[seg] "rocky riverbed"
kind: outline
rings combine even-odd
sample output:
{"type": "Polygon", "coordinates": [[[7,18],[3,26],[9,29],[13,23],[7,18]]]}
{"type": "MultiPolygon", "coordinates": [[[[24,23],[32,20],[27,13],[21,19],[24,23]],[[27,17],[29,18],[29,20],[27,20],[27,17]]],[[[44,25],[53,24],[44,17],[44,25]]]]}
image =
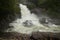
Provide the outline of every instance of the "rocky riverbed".
{"type": "Polygon", "coordinates": [[[14,32],[10,32],[6,33],[7,32],[3,33],[0,33],[0,40],[60,40],[60,33],[55,33],[43,32],[34,32],[30,35],[23,34],[14,32]]]}

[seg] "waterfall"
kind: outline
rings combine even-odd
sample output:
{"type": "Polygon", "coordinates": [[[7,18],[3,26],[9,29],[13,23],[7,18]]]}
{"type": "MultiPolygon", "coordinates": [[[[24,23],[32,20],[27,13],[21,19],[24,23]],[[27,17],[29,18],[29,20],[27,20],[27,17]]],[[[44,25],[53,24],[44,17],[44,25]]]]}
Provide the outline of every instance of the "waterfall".
{"type": "Polygon", "coordinates": [[[21,22],[25,22],[26,20],[31,21],[33,25],[41,26],[39,22],[39,21],[38,17],[34,14],[30,12],[30,10],[26,7],[28,6],[24,5],[20,4],[21,11],[22,17],[20,20],[21,22]]]}
{"type": "Polygon", "coordinates": [[[31,13],[29,9],[28,9],[26,5],[20,4],[19,3],[21,10],[21,18],[19,19],[17,18],[16,20],[9,24],[9,26],[13,26],[13,28],[9,31],[9,30],[8,28],[7,32],[17,32],[25,34],[31,34],[31,33],[36,31],[45,32],[53,32],[53,30],[48,28],[49,27],[47,27],[43,25],[39,22],[39,18],[33,13],[31,13]]]}

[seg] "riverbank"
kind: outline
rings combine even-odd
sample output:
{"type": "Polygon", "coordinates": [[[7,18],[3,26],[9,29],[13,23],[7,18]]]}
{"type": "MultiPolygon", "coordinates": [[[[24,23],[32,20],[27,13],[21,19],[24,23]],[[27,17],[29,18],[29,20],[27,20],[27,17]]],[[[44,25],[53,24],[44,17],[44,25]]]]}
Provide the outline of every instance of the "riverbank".
{"type": "Polygon", "coordinates": [[[56,33],[46,32],[34,32],[30,35],[23,34],[14,32],[10,32],[6,33],[7,32],[3,33],[0,33],[0,40],[60,40],[60,33],[56,33]]]}

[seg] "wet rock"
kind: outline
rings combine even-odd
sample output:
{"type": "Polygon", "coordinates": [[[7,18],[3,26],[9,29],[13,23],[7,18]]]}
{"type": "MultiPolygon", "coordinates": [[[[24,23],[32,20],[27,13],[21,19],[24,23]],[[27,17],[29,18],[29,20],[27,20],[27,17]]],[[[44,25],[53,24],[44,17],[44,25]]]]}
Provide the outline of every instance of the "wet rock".
{"type": "Polygon", "coordinates": [[[33,32],[31,35],[23,34],[15,32],[9,32],[7,33],[0,33],[0,39],[2,40],[6,40],[4,39],[9,40],[60,40],[60,33],[56,33],[44,32],[33,32]]]}
{"type": "Polygon", "coordinates": [[[27,21],[23,22],[23,25],[26,27],[31,27],[33,25],[31,20],[25,20],[27,21]]]}

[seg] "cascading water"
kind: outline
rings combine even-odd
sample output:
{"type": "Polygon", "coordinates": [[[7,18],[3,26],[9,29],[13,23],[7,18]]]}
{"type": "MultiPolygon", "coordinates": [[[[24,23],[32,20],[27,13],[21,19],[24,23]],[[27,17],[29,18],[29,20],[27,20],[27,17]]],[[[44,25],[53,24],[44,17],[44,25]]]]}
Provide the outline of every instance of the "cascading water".
{"type": "MultiPolygon", "coordinates": [[[[13,28],[12,28],[10,32],[17,32],[25,34],[29,34],[36,31],[45,32],[53,32],[52,28],[46,27],[39,22],[39,18],[34,14],[30,12],[30,11],[27,7],[26,5],[20,4],[19,3],[21,10],[21,16],[23,16],[19,19],[17,19],[8,25],[15,27],[13,28]]],[[[9,29],[6,31],[9,32],[9,29]]],[[[53,29],[54,29],[54,28],[53,27],[53,29]]]]}

